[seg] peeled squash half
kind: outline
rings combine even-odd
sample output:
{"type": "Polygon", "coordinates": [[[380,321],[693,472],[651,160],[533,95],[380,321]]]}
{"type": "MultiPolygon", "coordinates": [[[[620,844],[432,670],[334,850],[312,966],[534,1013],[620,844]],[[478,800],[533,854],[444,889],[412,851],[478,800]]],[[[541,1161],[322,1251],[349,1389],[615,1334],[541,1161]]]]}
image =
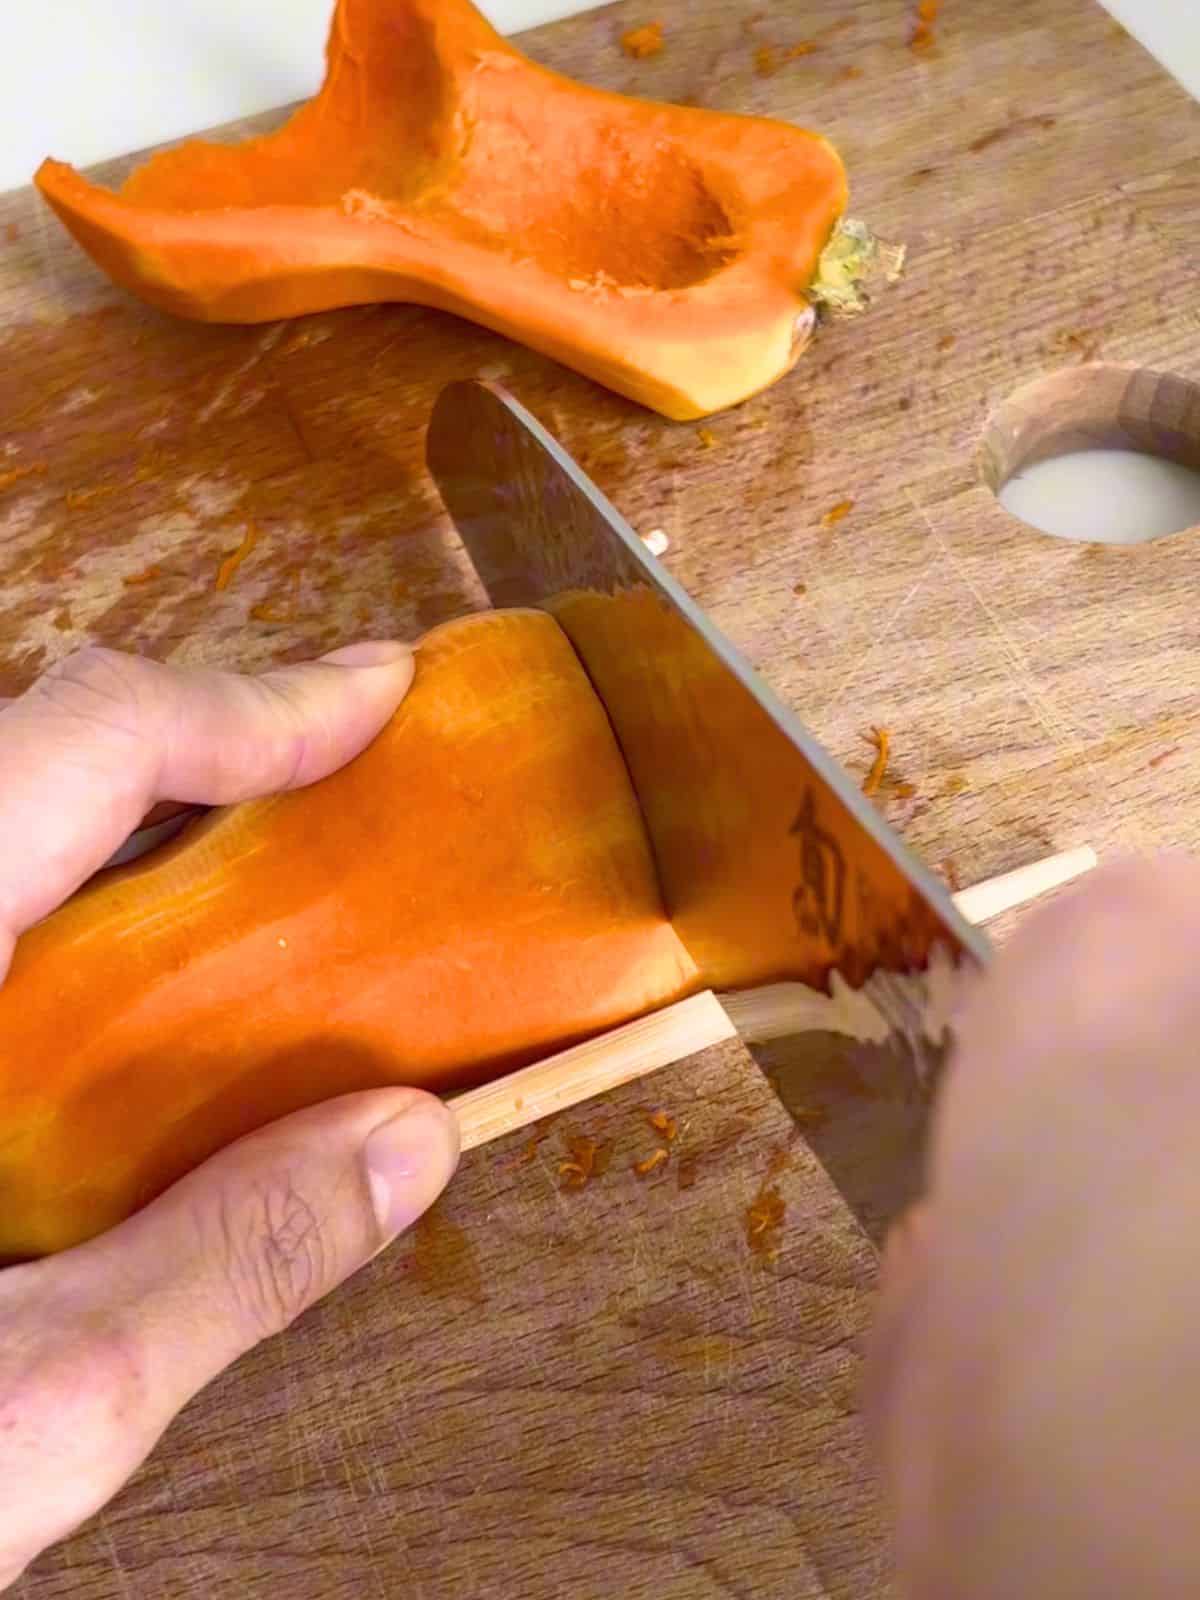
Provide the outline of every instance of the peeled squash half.
{"type": "Polygon", "coordinates": [[[467,0],[338,0],[329,37],[325,86],[276,133],[231,147],[197,139],[150,159],[114,194],[56,160],[43,163],[36,184],[75,238],[116,282],[171,314],[207,321],[256,323],[384,300],[419,303],[459,314],[536,349],[673,419],[696,419],[740,402],[788,373],[810,338],[826,269],[845,277],[844,251],[831,256],[848,196],[842,162],[825,138],[782,122],[643,101],[581,85],[531,62],[497,33],[467,0]]]}
{"type": "Polygon", "coordinates": [[[228,1142],[289,1112],[343,1093],[388,1084],[416,1084],[441,1093],[485,1080],[677,1000],[700,987],[698,974],[666,915],[638,804],[607,716],[567,638],[547,614],[510,611],[483,614],[441,627],[421,643],[414,688],[382,735],[348,767],[308,789],[216,812],[149,857],[103,875],[21,939],[0,997],[0,1261],[51,1253],[109,1228],[228,1142]]]}

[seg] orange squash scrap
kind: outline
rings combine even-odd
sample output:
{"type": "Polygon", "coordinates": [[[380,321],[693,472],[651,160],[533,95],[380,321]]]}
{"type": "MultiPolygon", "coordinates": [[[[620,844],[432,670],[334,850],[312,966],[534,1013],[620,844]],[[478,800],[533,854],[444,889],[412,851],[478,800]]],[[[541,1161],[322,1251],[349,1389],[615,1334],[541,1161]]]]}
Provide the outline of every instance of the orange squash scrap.
{"type": "Polygon", "coordinates": [[[257,603],[250,607],[249,615],[251,619],[269,625],[281,625],[295,622],[300,614],[300,593],[301,571],[298,567],[292,570],[291,581],[291,593],[287,600],[277,603],[269,600],[257,603]]]}
{"type": "Polygon", "coordinates": [[[770,46],[760,46],[755,53],[755,67],[759,76],[769,77],[778,72],[780,66],[813,53],[820,47],[816,40],[805,40],[791,46],[780,49],[770,46]]]}
{"type": "Polygon", "coordinates": [[[935,27],[940,9],[940,0],[919,0],[916,10],[916,15],[910,39],[910,45],[913,50],[919,52],[930,50],[935,42],[935,27]]]}
{"type": "Polygon", "coordinates": [[[555,1117],[554,1113],[536,1126],[515,1156],[508,1159],[503,1165],[503,1170],[513,1170],[531,1165],[538,1157],[541,1147],[550,1135],[555,1117]]]}
{"type": "Polygon", "coordinates": [[[649,1114],[647,1118],[649,1125],[665,1139],[668,1144],[673,1143],[678,1133],[678,1125],[677,1120],[664,1110],[658,1110],[649,1114]]]}
{"type": "Polygon", "coordinates": [[[418,303],[462,315],[537,350],[674,419],[703,418],[766,388],[791,369],[811,337],[827,247],[838,237],[848,195],[842,161],[824,137],[779,121],[642,101],[581,85],[530,61],[493,29],[468,0],[336,0],[324,87],[277,132],[232,147],[196,139],[152,158],[112,193],[56,159],[43,162],[35,181],[66,227],[114,280],[160,309],[203,321],[257,323],[382,300],[418,303]]]}
{"type": "Polygon", "coordinates": [[[662,53],[665,45],[663,22],[654,22],[625,32],[621,40],[622,48],[626,54],[635,59],[647,59],[662,53]]]}
{"type": "MultiPolygon", "coordinates": [[[[416,684],[388,727],[354,763],[310,789],[213,813],[152,855],[102,876],[21,939],[0,998],[0,1259],[55,1251],[109,1227],[229,1141],[290,1111],[350,1091],[403,1082],[447,1092],[485,1081],[687,996],[702,985],[666,914],[637,802],[607,717],[563,631],[544,613],[497,611],[450,623],[427,636],[418,651],[416,684]]],[[[573,1146],[567,1157],[595,1178],[605,1152],[573,1146]]]]}
{"type": "Polygon", "coordinates": [[[876,752],[871,768],[863,785],[863,794],[873,797],[879,793],[886,775],[890,759],[891,733],[887,728],[875,728],[867,738],[874,747],[876,752]]]}
{"type": "Polygon", "coordinates": [[[570,1158],[560,1162],[558,1169],[562,1188],[570,1190],[583,1190],[594,1180],[603,1176],[611,1163],[612,1147],[610,1142],[599,1142],[585,1136],[572,1136],[566,1140],[570,1158]]]}
{"type": "Polygon", "coordinates": [[[122,581],[126,587],[136,587],[143,586],[152,582],[161,576],[161,568],[156,565],[152,565],[136,573],[125,576],[122,581]]]}
{"type": "Polygon", "coordinates": [[[220,562],[214,588],[223,592],[232,582],[240,566],[255,548],[260,537],[260,533],[255,523],[250,523],[239,546],[220,562]]]}
{"type": "Polygon", "coordinates": [[[645,1179],[671,1160],[671,1148],[679,1132],[677,1119],[662,1109],[645,1112],[647,1123],[659,1136],[663,1142],[648,1157],[632,1162],[632,1169],[639,1178],[645,1179]]]}
{"type": "Polygon", "coordinates": [[[671,1154],[667,1148],[659,1147],[647,1159],[634,1163],[633,1170],[639,1178],[646,1178],[668,1162],[671,1154]]]}
{"type": "Polygon", "coordinates": [[[841,500],[822,515],[821,522],[822,528],[831,529],[846,518],[854,508],[855,500],[848,498],[841,500]]]}

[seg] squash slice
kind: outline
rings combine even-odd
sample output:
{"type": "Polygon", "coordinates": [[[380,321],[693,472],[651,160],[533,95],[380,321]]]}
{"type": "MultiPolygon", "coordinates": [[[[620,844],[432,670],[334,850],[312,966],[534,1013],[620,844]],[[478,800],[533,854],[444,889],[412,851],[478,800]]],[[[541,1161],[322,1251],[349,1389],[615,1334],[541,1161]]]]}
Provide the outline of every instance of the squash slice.
{"type": "Polygon", "coordinates": [[[773,384],[793,366],[815,327],[821,259],[843,216],[847,194],[843,163],[825,138],[782,122],[643,101],[582,85],[533,63],[497,33],[468,0],[338,0],[327,50],[327,75],[320,93],[274,134],[231,146],[196,140],[155,156],[113,193],[56,160],[43,162],[35,182],[72,234],[114,280],[157,307],[186,318],[252,324],[361,303],[409,301],[453,312],[521,342],[674,419],[695,419],[728,407],[773,384]]]}

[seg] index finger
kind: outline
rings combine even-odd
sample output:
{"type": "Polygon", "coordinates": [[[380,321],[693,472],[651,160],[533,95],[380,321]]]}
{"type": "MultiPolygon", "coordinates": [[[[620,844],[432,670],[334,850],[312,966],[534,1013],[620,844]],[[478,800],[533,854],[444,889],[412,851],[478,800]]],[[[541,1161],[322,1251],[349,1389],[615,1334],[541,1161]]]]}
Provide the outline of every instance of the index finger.
{"type": "Polygon", "coordinates": [[[0,708],[0,976],[5,972],[16,937],[62,902],[111,857],[159,800],[204,805],[226,804],[309,784],[342,766],[373,740],[400,702],[413,677],[413,653],[400,643],[355,645],[311,663],[279,669],[256,678],[208,670],[185,670],[102,649],[86,650],[51,670],[24,695],[0,708]]]}

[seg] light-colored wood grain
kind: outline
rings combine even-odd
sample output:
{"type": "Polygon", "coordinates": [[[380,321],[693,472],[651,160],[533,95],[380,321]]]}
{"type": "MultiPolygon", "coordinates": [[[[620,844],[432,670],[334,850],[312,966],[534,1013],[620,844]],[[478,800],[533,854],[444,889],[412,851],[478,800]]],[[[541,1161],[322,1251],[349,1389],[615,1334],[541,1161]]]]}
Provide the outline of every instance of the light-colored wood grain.
{"type": "Polygon", "coordinates": [[[736,1038],[735,1025],[715,995],[706,991],[499,1080],[450,1099],[460,1126],[462,1150],[469,1151],[635,1081],[709,1047],[736,1038]]]}
{"type": "MultiPolygon", "coordinates": [[[[46,466],[0,494],[0,695],[89,639],[174,658],[252,668],[376,633],[412,634],[485,602],[422,468],[422,428],[443,382],[482,373],[501,378],[555,431],[640,531],[665,530],[670,567],[837,755],[865,773],[871,726],[892,729],[894,761],[878,803],[956,888],[1068,848],[1200,847],[1198,534],[1128,550],[1070,547],[1015,526],[982,480],[981,441],[988,416],[1021,385],[1086,357],[1200,376],[1200,270],[1195,245],[1200,112],[1090,0],[954,0],[928,56],[910,53],[908,0],[660,0],[667,49],[641,64],[621,55],[619,34],[650,14],[630,3],[537,32],[528,47],[551,66],[615,87],[784,117],[822,129],[840,145],[852,173],[854,212],[910,246],[907,273],[861,322],[826,327],[791,379],[711,425],[713,446],[496,337],[434,313],[392,306],[318,317],[294,328],[224,329],[172,323],[112,291],[27,192],[0,199],[0,463],[46,466]],[[215,592],[216,568],[253,520],[263,537],[227,591],[215,592]],[[809,38],[819,49],[760,77],[756,51],[809,38]],[[825,528],[823,513],[849,497],[851,515],[825,528]],[[99,490],[73,510],[67,492],[99,490]]],[[[527,1135],[474,1153],[436,1216],[348,1288],[197,1401],[119,1503],[24,1581],[21,1600],[223,1600],[283,1591],[296,1600],[350,1597],[739,1600],[770,1596],[881,1600],[888,1582],[854,1398],[874,1261],[800,1142],[778,1179],[770,1164],[794,1129],[739,1046],[730,1044],[558,1120],[529,1161],[527,1135]],[[763,1182],[777,1182],[788,1204],[778,1260],[762,1263],[745,1239],[745,1210],[763,1182]],[[559,1190],[558,1168],[572,1134],[615,1141],[609,1171],[578,1195],[559,1190]],[[642,1183],[631,1168],[654,1147],[643,1111],[652,1090],[682,1123],[669,1165],[642,1183]]]]}
{"type": "Polygon", "coordinates": [[[1096,868],[1099,858],[1090,846],[1081,846],[1013,870],[953,896],[958,909],[968,921],[981,925],[1027,905],[1077,880],[1096,868]]]}

